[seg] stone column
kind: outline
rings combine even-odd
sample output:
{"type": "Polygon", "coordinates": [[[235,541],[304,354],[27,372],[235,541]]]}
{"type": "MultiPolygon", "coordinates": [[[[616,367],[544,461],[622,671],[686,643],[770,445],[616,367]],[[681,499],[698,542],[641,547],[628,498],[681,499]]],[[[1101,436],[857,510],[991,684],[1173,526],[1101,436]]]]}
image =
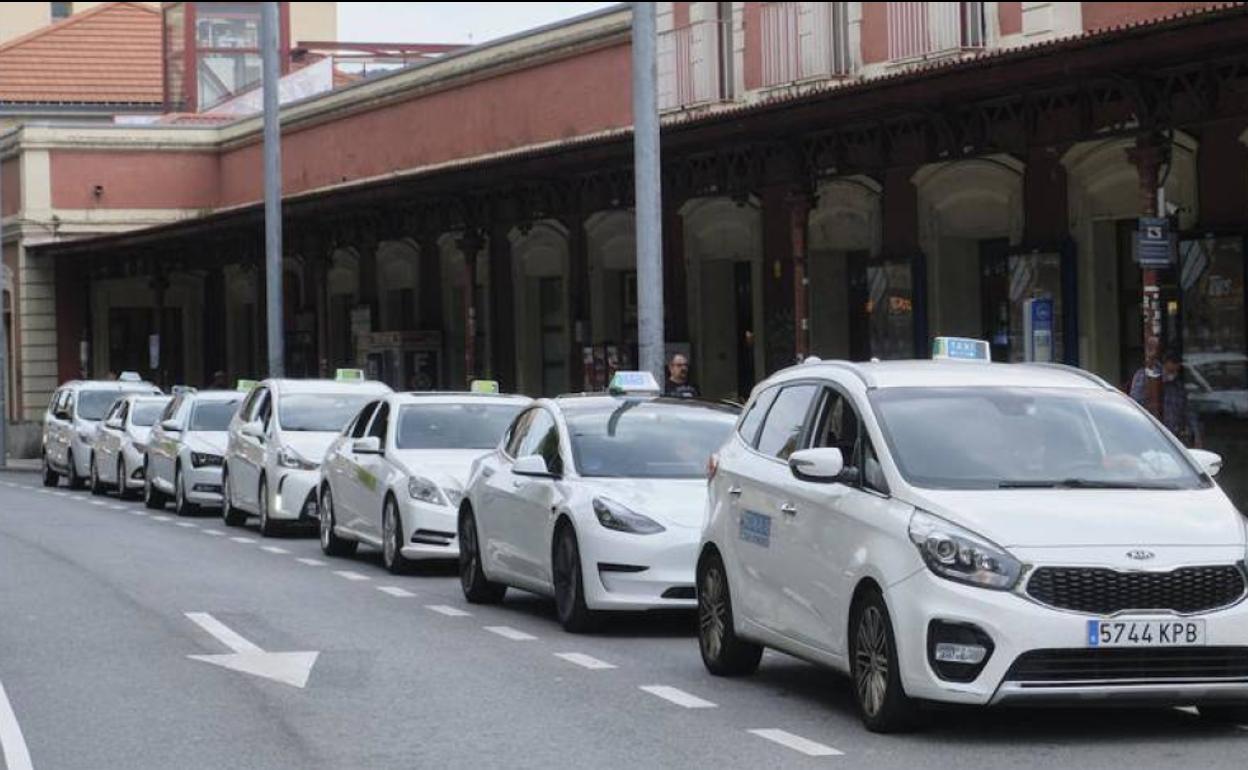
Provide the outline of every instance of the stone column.
{"type": "MultiPolygon", "coordinates": [[[[1163,418],[1163,382],[1160,375],[1161,361],[1162,310],[1160,285],[1161,271],[1155,268],[1144,268],[1142,272],[1142,305],[1144,337],[1144,366],[1146,371],[1156,369],[1159,376],[1145,378],[1145,407],[1159,420],[1163,418]]],[[[1142,136],[1137,138],[1135,147],[1127,151],[1128,158],[1137,170],[1139,188],[1141,217],[1157,217],[1159,213],[1158,191],[1160,168],[1169,160],[1169,147],[1154,136],[1142,136]]]]}

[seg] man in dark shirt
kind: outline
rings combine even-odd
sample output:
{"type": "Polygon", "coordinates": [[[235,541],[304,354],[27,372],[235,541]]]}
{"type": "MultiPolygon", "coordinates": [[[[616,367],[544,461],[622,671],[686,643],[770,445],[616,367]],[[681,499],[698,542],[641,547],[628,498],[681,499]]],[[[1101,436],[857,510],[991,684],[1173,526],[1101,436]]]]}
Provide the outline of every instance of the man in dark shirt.
{"type": "Polygon", "coordinates": [[[687,357],[679,352],[671,356],[668,365],[668,375],[664,390],[664,396],[683,398],[695,398],[699,396],[698,389],[689,382],[689,363],[687,357]]]}

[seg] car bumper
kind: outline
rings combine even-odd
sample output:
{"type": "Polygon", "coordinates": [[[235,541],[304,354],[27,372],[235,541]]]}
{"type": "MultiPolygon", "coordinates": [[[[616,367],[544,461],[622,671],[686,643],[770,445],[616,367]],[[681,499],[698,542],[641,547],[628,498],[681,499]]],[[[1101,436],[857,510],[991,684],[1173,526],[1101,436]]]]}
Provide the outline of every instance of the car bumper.
{"type": "Polygon", "coordinates": [[[221,507],[223,498],[222,493],[222,468],[218,466],[210,466],[198,468],[184,466],[184,478],[186,499],[193,504],[204,507],[221,507]]]}
{"type": "Polygon", "coordinates": [[[654,610],[688,610],[696,608],[695,587],[695,566],[700,534],[696,529],[671,529],[652,535],[636,535],[607,529],[593,521],[587,531],[578,531],[578,543],[584,567],[584,580],[587,607],[597,610],[635,611],[654,610]]]}
{"type": "Polygon", "coordinates": [[[127,477],[124,482],[126,488],[132,490],[142,489],[145,484],[145,456],[131,445],[124,445],[121,450],[124,460],[127,477]]]}
{"type": "MultiPolygon", "coordinates": [[[[903,686],[910,697],[943,702],[977,705],[1000,704],[1085,704],[1127,702],[1167,705],[1189,705],[1221,701],[1248,702],[1248,678],[1243,671],[1195,675],[1140,669],[1139,676],[1131,673],[1140,661],[1108,658],[1117,652],[1087,647],[1088,622],[1096,617],[1042,606],[1017,593],[989,590],[958,584],[936,576],[925,569],[891,586],[886,595],[895,631],[903,686]],[[977,628],[991,640],[992,650],[980,673],[967,683],[942,679],[929,659],[929,634],[933,621],[977,628]],[[1026,654],[1074,656],[1088,663],[1075,674],[1037,677],[1023,672],[1020,658],[1026,654]],[[1105,674],[1104,664],[1111,663],[1129,673],[1105,674]]],[[[1248,604],[1242,602],[1232,607],[1191,617],[1205,620],[1205,647],[1167,648],[1163,654],[1175,656],[1174,669],[1182,668],[1186,659],[1224,649],[1248,653],[1248,604]]],[[[1178,616],[1161,613],[1134,613],[1116,618],[1182,620],[1178,616]]]]}
{"type": "Polygon", "coordinates": [[[404,557],[415,560],[458,559],[459,553],[457,530],[457,511],[449,506],[435,505],[408,499],[400,504],[400,514],[403,524],[402,528],[406,541],[400,551],[404,557]]]}
{"type": "Polygon", "coordinates": [[[273,498],[270,502],[269,515],[272,519],[286,521],[304,521],[311,524],[317,521],[317,491],[320,475],[319,470],[282,470],[277,478],[277,483],[271,487],[273,491],[273,498]]]}

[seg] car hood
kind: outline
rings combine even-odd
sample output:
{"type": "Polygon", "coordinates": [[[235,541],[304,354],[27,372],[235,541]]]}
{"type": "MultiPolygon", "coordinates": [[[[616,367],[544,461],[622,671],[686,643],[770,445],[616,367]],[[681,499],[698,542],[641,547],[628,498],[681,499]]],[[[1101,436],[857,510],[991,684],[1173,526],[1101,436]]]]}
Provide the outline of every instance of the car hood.
{"type": "Polygon", "coordinates": [[[592,478],[585,480],[589,492],[594,496],[607,497],[670,528],[701,529],[704,520],[707,495],[707,482],[703,479],[614,479],[592,478]]]}
{"type": "Polygon", "coordinates": [[[473,449],[469,450],[426,449],[422,450],[396,450],[393,459],[411,474],[428,478],[440,486],[460,490],[464,488],[473,462],[478,458],[489,453],[491,450],[473,449]]]}
{"type": "Polygon", "coordinates": [[[191,451],[224,456],[228,442],[228,433],[212,431],[187,432],[184,443],[191,451]]]}
{"type": "MultiPolygon", "coordinates": [[[[332,432],[284,431],[281,435],[281,442],[292,448],[305,459],[318,464],[323,461],[331,444],[341,436],[338,432],[332,432]]],[[[280,449],[279,445],[276,449],[280,449]]]]}
{"type": "Polygon", "coordinates": [[[979,534],[1006,548],[1041,548],[1119,546],[1157,547],[1237,546],[1242,554],[1245,535],[1243,518],[1219,488],[1193,490],[1096,490],[1064,489],[996,490],[924,490],[913,496],[916,505],[979,534]]]}

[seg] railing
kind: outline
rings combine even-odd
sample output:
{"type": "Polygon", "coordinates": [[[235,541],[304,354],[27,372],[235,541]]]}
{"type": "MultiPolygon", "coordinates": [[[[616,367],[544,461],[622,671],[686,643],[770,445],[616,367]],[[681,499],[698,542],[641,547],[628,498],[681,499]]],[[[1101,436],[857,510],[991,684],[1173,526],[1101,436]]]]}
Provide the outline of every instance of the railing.
{"type": "Polygon", "coordinates": [[[705,20],[660,33],[658,37],[658,97],[660,110],[673,110],[721,100],[724,96],[722,77],[721,54],[723,22],[715,20],[705,20]]]}
{"type": "Polygon", "coordinates": [[[984,2],[889,2],[887,6],[889,59],[896,61],[946,54],[968,49],[983,48],[985,41],[984,2]]]}
{"type": "Polygon", "coordinates": [[[852,69],[852,59],[849,52],[847,2],[767,2],[762,5],[761,25],[763,76],[763,85],[768,86],[815,78],[849,75],[852,69]]]}

